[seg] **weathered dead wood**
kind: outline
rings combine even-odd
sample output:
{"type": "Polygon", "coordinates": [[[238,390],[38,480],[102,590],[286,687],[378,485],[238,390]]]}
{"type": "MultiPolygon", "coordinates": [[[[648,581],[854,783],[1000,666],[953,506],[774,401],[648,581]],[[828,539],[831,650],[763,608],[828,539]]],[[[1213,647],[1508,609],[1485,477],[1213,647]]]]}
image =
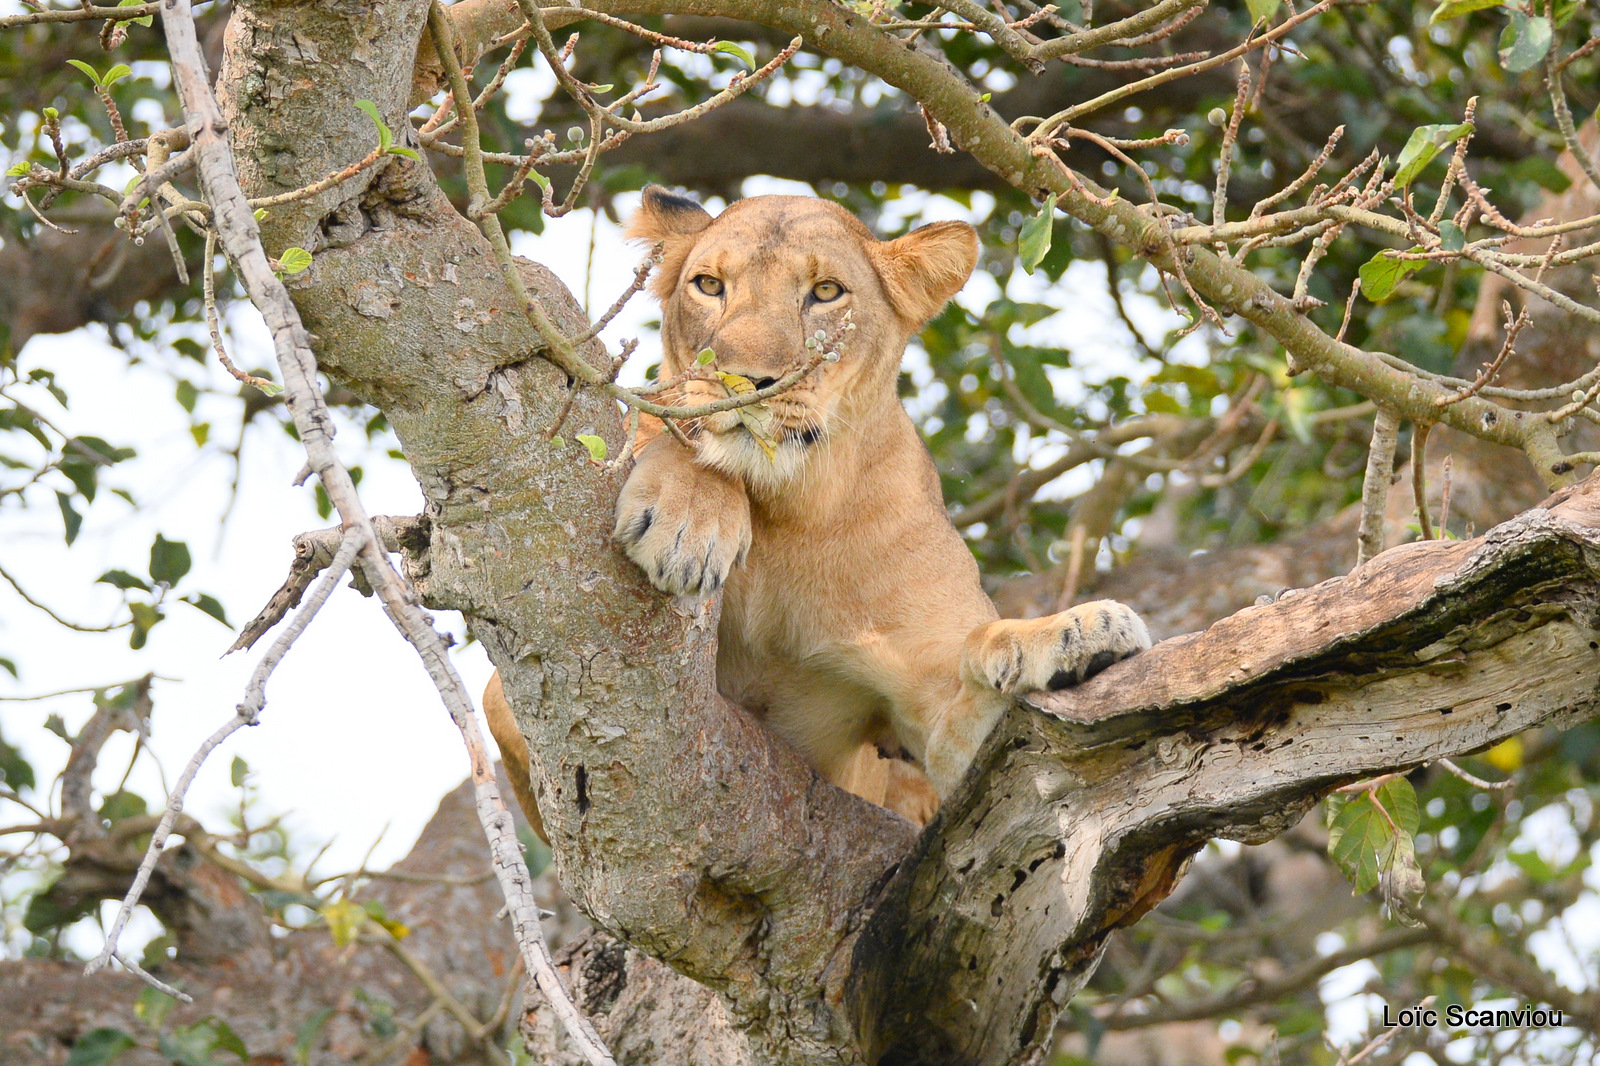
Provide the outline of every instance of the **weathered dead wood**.
{"type": "Polygon", "coordinates": [[[1569,724],[1595,712],[1600,688],[1600,483],[1595,478],[1473,541],[1417,543],[1392,549],[1350,575],[1229,616],[1202,633],[1175,638],[1073,690],[1038,697],[995,730],[968,781],[900,870],[856,948],[852,995],[871,1058],[881,1062],[1008,1063],[1026,1061],[1048,1036],[1055,1016],[1093,971],[1109,930],[1138,918],[1169,891],[1188,856],[1213,835],[1258,843],[1290,826],[1319,797],[1342,783],[1483,747],[1532,726],[1569,724]]]}
{"type": "MultiPolygon", "coordinates": [[[[249,649],[300,603],[304,594],[318,575],[331,563],[341,542],[342,529],[334,527],[298,534],[292,539],[295,554],[285,581],[251,622],[241,629],[238,637],[224,654],[249,649]]],[[[373,515],[373,525],[386,552],[406,555],[407,576],[416,579],[415,564],[426,553],[428,529],[426,518],[418,516],[391,516],[373,515]]],[[[372,589],[359,570],[352,574],[352,585],[365,595],[371,595],[372,589]]]]}

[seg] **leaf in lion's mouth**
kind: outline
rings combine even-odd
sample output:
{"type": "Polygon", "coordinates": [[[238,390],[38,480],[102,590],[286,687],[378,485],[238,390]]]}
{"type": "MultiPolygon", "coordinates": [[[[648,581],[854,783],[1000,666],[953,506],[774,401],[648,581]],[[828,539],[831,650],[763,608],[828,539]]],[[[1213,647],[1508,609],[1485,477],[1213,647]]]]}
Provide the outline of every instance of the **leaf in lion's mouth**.
{"type": "MultiPolygon", "coordinates": [[[[775,462],[777,443],[773,433],[775,414],[765,403],[757,403],[734,409],[741,425],[761,447],[770,462],[775,462]]],[[[754,383],[744,376],[719,370],[715,372],[730,396],[741,396],[757,391],[754,383]]]]}

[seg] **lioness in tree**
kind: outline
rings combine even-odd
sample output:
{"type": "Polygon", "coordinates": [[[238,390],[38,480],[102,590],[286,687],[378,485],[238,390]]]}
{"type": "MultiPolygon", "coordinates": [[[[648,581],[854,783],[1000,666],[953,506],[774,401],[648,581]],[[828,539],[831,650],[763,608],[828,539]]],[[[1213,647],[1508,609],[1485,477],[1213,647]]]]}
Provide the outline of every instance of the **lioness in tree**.
{"type": "MultiPolygon", "coordinates": [[[[860,221],[831,201],[766,195],[736,202],[715,219],[696,202],[648,186],[627,235],[663,248],[652,288],[662,303],[663,381],[693,368],[705,348],[716,354],[709,368],[766,387],[809,360],[808,338],[832,338],[840,356],[766,402],[760,441],[733,410],[684,426],[694,445],[688,448],[651,418],[641,429],[634,468],[617,503],[615,538],[659,590],[702,597],[723,590],[717,681],[721,693],[759,716],[830,781],[924,824],[962,777],[983,740],[1015,694],[1070,685],[1150,645],[1144,624],[1126,605],[1102,600],[1037,620],[1002,620],[981,588],[974,558],[948,519],[932,459],[897,397],[896,382],[907,341],[963,287],[977,261],[977,234],[967,223],[936,222],[893,241],[878,241],[860,221]],[[880,751],[913,759],[926,778],[901,760],[880,758],[880,751]]],[[[671,402],[696,405],[728,395],[711,372],[683,382],[671,402]]],[[[497,741],[524,750],[495,680],[491,685],[497,741]]]]}

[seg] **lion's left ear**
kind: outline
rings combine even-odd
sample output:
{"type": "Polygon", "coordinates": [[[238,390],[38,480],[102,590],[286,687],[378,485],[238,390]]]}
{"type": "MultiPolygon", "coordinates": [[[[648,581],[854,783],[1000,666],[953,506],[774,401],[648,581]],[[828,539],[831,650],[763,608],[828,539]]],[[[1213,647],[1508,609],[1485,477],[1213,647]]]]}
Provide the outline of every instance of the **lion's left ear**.
{"type": "Polygon", "coordinates": [[[898,239],[867,246],[890,300],[898,313],[915,328],[919,328],[940,311],[965,284],[976,265],[979,247],[978,237],[973,227],[964,222],[944,221],[926,225],[898,239]]]}

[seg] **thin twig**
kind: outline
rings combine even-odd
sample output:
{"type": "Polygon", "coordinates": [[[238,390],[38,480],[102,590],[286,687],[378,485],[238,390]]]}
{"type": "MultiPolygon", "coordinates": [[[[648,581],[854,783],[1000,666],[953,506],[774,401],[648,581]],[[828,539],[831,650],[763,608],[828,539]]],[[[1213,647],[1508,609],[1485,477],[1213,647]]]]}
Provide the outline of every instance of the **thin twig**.
{"type": "Polygon", "coordinates": [[[130,625],[130,620],[103,626],[92,626],[76,623],[62,617],[47,605],[35,599],[24,590],[16,578],[0,566],[0,578],[4,579],[24,602],[44,613],[57,623],[74,631],[88,633],[102,633],[114,631],[130,625]]]}
{"type": "Polygon", "coordinates": [[[1509,778],[1495,783],[1476,776],[1465,770],[1448,758],[1439,758],[1436,763],[1453,775],[1472,786],[1486,791],[1505,790],[1515,787],[1516,780],[1509,778]]]}
{"type": "Polygon", "coordinates": [[[1362,509],[1358,532],[1357,568],[1384,550],[1384,520],[1388,491],[1393,477],[1393,460],[1400,418],[1396,412],[1381,406],[1376,415],[1363,485],[1362,509]]]}
{"type": "Polygon", "coordinates": [[[1434,540],[1434,533],[1430,521],[1426,497],[1426,443],[1433,424],[1428,422],[1414,422],[1411,443],[1411,455],[1410,459],[1414,499],[1420,527],[1421,540],[1434,540]]]}
{"type": "Polygon", "coordinates": [[[324,604],[365,543],[365,536],[359,530],[350,530],[333,562],[290,624],[278,637],[258,664],[234,715],[202,743],[188,763],[169,794],[162,818],[154,830],[134,879],[123,899],[99,955],[86,966],[85,975],[91,975],[101,969],[117,954],[120,935],[144,891],[176,820],[181,813],[186,794],[200,768],[213,750],[240,728],[255,723],[265,702],[265,686],[274,669],[324,604]]]}

